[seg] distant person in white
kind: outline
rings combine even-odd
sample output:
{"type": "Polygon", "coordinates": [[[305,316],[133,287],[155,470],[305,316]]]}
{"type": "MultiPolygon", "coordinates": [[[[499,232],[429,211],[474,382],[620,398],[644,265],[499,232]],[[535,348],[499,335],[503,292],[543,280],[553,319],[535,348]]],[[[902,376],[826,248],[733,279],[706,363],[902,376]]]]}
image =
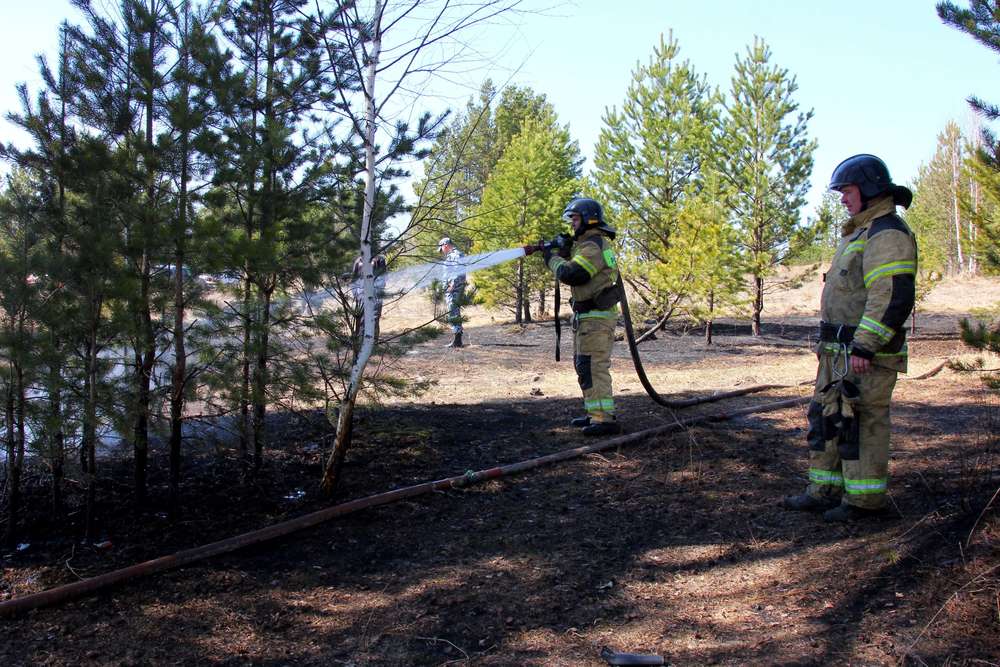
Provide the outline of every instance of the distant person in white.
{"type": "Polygon", "coordinates": [[[454,336],[452,341],[446,346],[450,348],[463,348],[463,330],[461,316],[461,305],[466,285],[465,270],[461,260],[465,256],[452,242],[449,237],[443,237],[438,244],[438,251],[445,256],[444,261],[444,277],[446,306],[448,310],[448,321],[451,325],[454,336]]]}

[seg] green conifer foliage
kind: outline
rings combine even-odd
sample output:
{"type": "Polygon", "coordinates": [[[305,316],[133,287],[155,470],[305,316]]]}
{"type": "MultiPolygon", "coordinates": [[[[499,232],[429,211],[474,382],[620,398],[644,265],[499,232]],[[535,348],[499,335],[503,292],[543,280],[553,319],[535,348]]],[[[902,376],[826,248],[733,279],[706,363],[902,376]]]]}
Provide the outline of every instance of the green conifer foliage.
{"type": "MultiPolygon", "coordinates": [[[[981,198],[968,208],[979,233],[975,241],[978,255],[987,271],[994,273],[1000,272],[1000,143],[988,127],[982,130],[982,142],[968,164],[973,178],[978,185],[981,198]]],[[[968,9],[962,9],[950,1],[937,4],[937,12],[944,22],[966,33],[994,52],[1000,51],[1000,6],[994,0],[970,0],[968,9]]],[[[974,348],[997,353],[1000,349],[1000,327],[995,320],[992,324],[963,322],[962,331],[963,341],[974,348]]],[[[990,122],[1000,118],[1000,106],[972,95],[968,100],[971,107],[990,122]]],[[[995,390],[1000,390],[1000,379],[995,374],[984,381],[995,390]]]]}
{"type": "Polygon", "coordinates": [[[624,276],[637,295],[634,308],[637,314],[651,316],[663,322],[680,312],[702,319],[710,300],[717,304],[734,301],[733,282],[726,273],[738,275],[739,263],[733,256],[726,212],[720,205],[724,186],[714,175],[720,97],[686,59],[681,61],[679,44],[671,36],[660,41],[646,65],[637,65],[621,109],[609,109],[594,154],[593,195],[605,205],[608,219],[618,230],[624,276]]]}
{"type": "Polygon", "coordinates": [[[798,87],[794,77],[785,69],[771,63],[771,51],[764,41],[757,38],[742,57],[738,55],[727,101],[719,152],[720,169],[729,191],[727,202],[738,231],[738,240],[750,277],[753,334],[759,336],[761,315],[765,304],[765,282],[780,264],[813,241],[816,231],[800,223],[799,212],[805,202],[816,143],[808,138],[807,125],[813,112],[800,113],[793,96],[798,87]]]}
{"type": "MultiPolygon", "coordinates": [[[[549,113],[536,120],[527,120],[513,137],[486,184],[481,203],[469,225],[474,241],[472,251],[476,253],[513,247],[551,238],[566,228],[560,217],[566,204],[579,189],[579,151],[576,143],[571,140],[568,129],[557,125],[555,117],[549,113]]],[[[477,294],[490,306],[509,308],[518,323],[530,321],[529,296],[544,291],[552,282],[551,273],[538,261],[529,258],[476,273],[477,294]]]]}

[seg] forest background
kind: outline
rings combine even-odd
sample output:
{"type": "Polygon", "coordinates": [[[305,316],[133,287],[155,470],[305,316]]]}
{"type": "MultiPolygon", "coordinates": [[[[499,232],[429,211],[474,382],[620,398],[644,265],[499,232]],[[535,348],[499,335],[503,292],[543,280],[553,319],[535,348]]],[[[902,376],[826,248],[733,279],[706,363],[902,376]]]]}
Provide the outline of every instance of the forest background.
{"type": "MultiPolygon", "coordinates": [[[[572,77],[576,104],[602,108],[600,130],[587,155],[546,92],[510,78],[481,77],[475,93],[451,112],[421,101],[422,86],[467,68],[479,53],[468,33],[535,19],[546,12],[514,1],[471,3],[330,3],[322,8],[300,0],[257,0],[227,3],[126,0],[119,4],[74,2],[80,20],[53,25],[58,47],[38,62],[41,86],[21,88],[9,118],[27,140],[9,141],[0,152],[9,167],[0,201],[0,334],[5,540],[16,546],[26,462],[41,461],[54,513],[75,502],[86,508],[74,530],[95,534],[100,443],[119,439],[132,451],[134,508],[161,501],[172,514],[177,509],[185,441],[206,425],[228,428],[239,449],[240,478],[251,482],[268,454],[266,420],[275,410],[320,415],[338,425],[323,481],[333,491],[350,441],[353,406],[360,397],[377,404],[381,396],[419,394],[426,380],[393,376],[391,360],[441,330],[432,288],[427,325],[404,331],[378,332],[371,256],[385,254],[390,269],[436,265],[436,239],[446,235],[474,254],[514,247],[562,232],[561,210],[571,195],[598,197],[619,232],[621,262],[639,317],[656,328],[679,317],[710,330],[716,317],[746,318],[758,334],[769,294],[789,286],[783,266],[816,264],[833,253],[843,212],[832,195],[809,203],[815,180],[835,163],[818,166],[814,110],[801,107],[796,69],[773,51],[767,37],[750,35],[731,61],[728,84],[710,80],[685,54],[682,34],[665,30],[643,59],[618,75],[629,82],[621,100],[597,96],[584,75],[572,77]],[[169,448],[169,499],[148,498],[149,450],[159,440],[169,448]],[[351,270],[360,255],[361,276],[351,270]]],[[[922,290],[943,276],[996,271],[1000,171],[989,123],[997,114],[990,101],[972,101],[985,125],[943,122],[934,149],[908,182],[917,196],[906,218],[920,241],[922,290]]],[[[476,274],[473,298],[524,324],[552,315],[553,284],[536,263],[519,260],[476,274]]],[[[994,3],[976,3],[968,16],[945,4],[941,16],[995,51],[1000,40],[1000,20],[994,3]]],[[[573,31],[552,31],[566,49],[589,40],[573,31]]],[[[977,344],[996,347],[996,339],[983,329],[977,344]]],[[[875,126],[888,129],[897,120],[896,109],[875,126]]],[[[827,140],[840,149],[853,144],[835,135],[827,140]]]]}

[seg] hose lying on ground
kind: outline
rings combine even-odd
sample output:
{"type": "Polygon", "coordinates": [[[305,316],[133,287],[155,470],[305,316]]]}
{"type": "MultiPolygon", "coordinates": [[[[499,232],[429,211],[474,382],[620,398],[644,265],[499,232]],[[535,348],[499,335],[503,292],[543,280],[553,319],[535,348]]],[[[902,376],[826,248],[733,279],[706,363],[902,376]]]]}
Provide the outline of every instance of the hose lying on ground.
{"type": "Polygon", "coordinates": [[[640,441],[652,436],[678,431],[697,424],[724,421],[738,417],[777,410],[805,403],[810,397],[798,397],[756,407],[750,407],[719,414],[692,417],[670,424],[519,462],[402,488],[350,501],[261,529],[189,549],[69,584],[0,602],[0,617],[11,617],[38,608],[60,604],[141,577],[179,568],[199,561],[286,536],[347,514],[432,492],[465,487],[544,465],[570,459],[640,441]]]}
{"type": "Polygon", "coordinates": [[[676,409],[722,400],[738,396],[779,388],[785,388],[787,385],[758,385],[728,392],[717,393],[707,396],[676,400],[667,399],[661,396],[651,384],[646,374],[640,357],[632,324],[631,315],[623,280],[619,271],[617,281],[625,331],[625,336],[636,372],[643,387],[652,400],[661,406],[676,409]]]}

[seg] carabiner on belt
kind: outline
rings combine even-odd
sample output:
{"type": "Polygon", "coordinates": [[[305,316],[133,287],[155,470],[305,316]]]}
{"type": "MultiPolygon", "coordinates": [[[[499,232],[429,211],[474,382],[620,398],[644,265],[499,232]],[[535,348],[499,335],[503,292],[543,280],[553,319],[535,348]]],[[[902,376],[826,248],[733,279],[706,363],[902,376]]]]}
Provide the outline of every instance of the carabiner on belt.
{"type": "Polygon", "coordinates": [[[832,367],[833,375],[838,380],[842,380],[848,373],[850,368],[848,347],[847,343],[842,342],[841,336],[844,325],[842,323],[838,328],[836,337],[838,349],[833,361],[832,367]],[[838,359],[843,359],[841,370],[838,370],[838,359]]]}

